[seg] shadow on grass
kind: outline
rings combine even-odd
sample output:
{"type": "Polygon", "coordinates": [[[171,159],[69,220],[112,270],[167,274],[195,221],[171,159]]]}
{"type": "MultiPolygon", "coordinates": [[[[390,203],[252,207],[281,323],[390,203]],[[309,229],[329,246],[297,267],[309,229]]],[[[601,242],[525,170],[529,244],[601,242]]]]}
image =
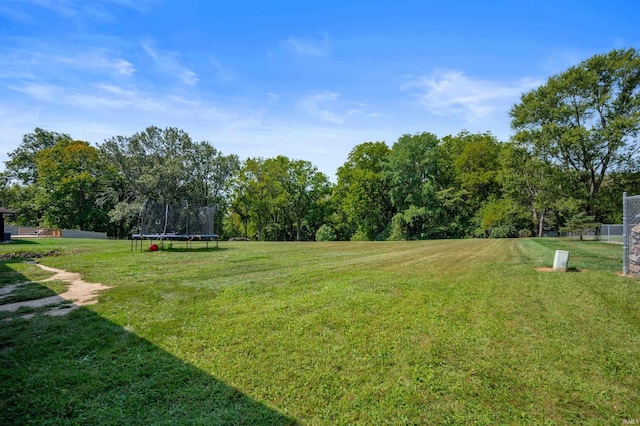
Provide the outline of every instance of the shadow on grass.
{"type": "Polygon", "coordinates": [[[165,247],[162,251],[173,252],[191,252],[195,253],[210,252],[217,252],[230,250],[228,248],[214,247],[209,247],[208,249],[204,247],[191,248],[181,247],[174,247],[169,247],[171,248],[165,247]]]}
{"type": "Polygon", "coordinates": [[[16,283],[29,281],[29,280],[9,266],[12,264],[21,263],[25,260],[21,259],[12,259],[4,260],[0,261],[0,289],[3,285],[16,283]]]}
{"type": "MultiPolygon", "coordinates": [[[[0,424],[160,424],[247,425],[251,424],[294,425],[296,421],[249,397],[237,389],[222,382],[86,308],[80,308],[63,317],[39,316],[29,320],[13,319],[0,323],[0,424]]],[[[0,262],[0,272],[12,269],[4,262],[0,262]]],[[[29,280],[23,276],[15,277],[15,282],[29,280]]]]}
{"type": "Polygon", "coordinates": [[[37,245],[38,243],[39,242],[32,240],[34,239],[25,239],[15,238],[13,236],[10,242],[3,243],[8,245],[9,247],[13,246],[28,245],[37,245]]]}

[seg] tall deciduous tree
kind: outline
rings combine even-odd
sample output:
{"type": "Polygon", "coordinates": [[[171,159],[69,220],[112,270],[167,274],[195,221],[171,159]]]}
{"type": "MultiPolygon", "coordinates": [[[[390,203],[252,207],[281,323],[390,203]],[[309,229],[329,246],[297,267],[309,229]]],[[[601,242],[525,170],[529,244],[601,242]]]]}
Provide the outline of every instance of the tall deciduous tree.
{"type": "Polygon", "coordinates": [[[543,236],[545,226],[551,213],[556,213],[564,208],[559,202],[567,203],[564,194],[575,192],[565,186],[572,184],[565,179],[560,167],[539,157],[533,155],[524,148],[513,144],[506,144],[502,151],[502,163],[503,167],[500,177],[503,190],[508,197],[518,202],[531,212],[531,229],[535,229],[538,236],[543,236]]]}
{"type": "Polygon", "coordinates": [[[106,141],[100,147],[111,163],[115,164],[119,172],[125,179],[130,193],[126,195],[128,199],[147,198],[165,204],[169,204],[180,201],[184,198],[186,188],[190,175],[186,155],[192,148],[193,142],[187,133],[181,130],[169,127],[164,129],[152,126],[130,137],[116,136],[106,141]]]}
{"type": "Polygon", "coordinates": [[[3,184],[5,196],[2,204],[9,207],[17,213],[11,218],[14,223],[22,225],[33,226],[39,225],[43,215],[36,202],[36,183],[38,176],[36,164],[36,156],[40,151],[54,147],[60,141],[68,141],[72,138],[67,134],[49,131],[36,127],[33,132],[24,135],[21,144],[13,151],[7,154],[10,159],[5,162],[5,170],[2,174],[3,184]]]}
{"type": "Polygon", "coordinates": [[[357,231],[356,237],[361,237],[367,239],[376,239],[382,234],[393,216],[393,212],[388,194],[389,188],[385,175],[385,166],[390,150],[385,142],[365,142],[353,148],[348,157],[348,161],[337,170],[338,182],[334,193],[336,202],[340,206],[340,210],[351,229],[357,231]]]}
{"type": "Polygon", "coordinates": [[[501,169],[500,159],[502,146],[495,137],[489,133],[474,134],[466,132],[462,132],[454,137],[447,138],[447,143],[456,145],[454,152],[453,163],[455,174],[455,179],[460,187],[468,193],[468,201],[473,209],[477,209],[493,195],[499,195],[501,188],[498,177],[501,169]]]}
{"type": "Polygon", "coordinates": [[[6,170],[11,178],[16,180],[23,185],[29,185],[36,182],[38,175],[36,164],[36,155],[41,151],[45,149],[52,148],[60,141],[71,141],[71,135],[49,131],[39,128],[35,128],[33,132],[28,134],[24,135],[22,142],[14,151],[8,154],[10,160],[5,163],[6,170]]]}
{"type": "Polygon", "coordinates": [[[186,190],[190,175],[187,165],[186,154],[193,146],[192,140],[186,132],[172,127],[164,129],[153,126],[131,136],[116,136],[104,142],[99,148],[105,157],[117,170],[123,184],[111,187],[105,197],[116,205],[110,212],[111,220],[118,224],[122,231],[130,232],[137,222],[141,206],[146,199],[165,204],[177,203],[187,198],[186,190]]]}
{"type": "Polygon", "coordinates": [[[330,186],[327,176],[320,172],[312,163],[302,160],[293,160],[288,162],[285,179],[282,183],[283,187],[287,194],[287,209],[295,222],[296,228],[296,240],[300,242],[301,234],[302,222],[318,201],[323,197],[328,194],[330,186]]]}
{"type": "Polygon", "coordinates": [[[232,206],[232,210],[241,218],[246,230],[250,219],[255,225],[258,236],[258,240],[263,241],[265,227],[276,222],[271,220],[275,211],[279,212],[283,204],[283,195],[282,182],[285,178],[285,172],[281,159],[248,158],[244,163],[236,179],[232,206]]]}
{"type": "Polygon", "coordinates": [[[116,206],[110,213],[112,220],[119,225],[122,231],[136,223],[142,203],[147,199],[164,204],[183,203],[186,199],[191,206],[218,205],[222,208],[230,191],[230,179],[239,167],[239,161],[236,155],[224,156],[207,141],[194,143],[185,131],[170,127],[165,129],[152,126],[143,131],[127,137],[117,136],[110,139],[100,146],[100,150],[107,160],[115,166],[121,179],[121,184],[112,186],[104,198],[112,200],[116,206]]]}
{"type": "Polygon", "coordinates": [[[463,209],[462,192],[452,187],[454,172],[452,164],[439,139],[430,132],[413,135],[404,135],[392,146],[386,166],[386,174],[390,187],[390,198],[396,213],[392,219],[389,239],[443,238],[463,235],[460,224],[463,209]]]}
{"type": "Polygon", "coordinates": [[[197,205],[206,206],[220,205],[226,202],[229,194],[231,178],[236,174],[240,167],[240,162],[237,155],[224,155],[220,152],[208,142],[201,142],[193,144],[186,154],[186,166],[189,170],[190,176],[189,190],[191,202],[197,205]]]}
{"type": "Polygon", "coordinates": [[[598,211],[601,223],[610,224],[616,224],[623,223],[622,198],[622,193],[627,192],[629,196],[640,194],[640,168],[637,166],[627,171],[610,173],[605,179],[601,188],[598,201],[598,211]]]}
{"type": "Polygon", "coordinates": [[[637,136],[640,129],[640,57],[636,49],[627,49],[594,56],[558,75],[553,76],[542,86],[523,95],[520,102],[511,109],[512,126],[517,132],[513,139],[536,155],[560,165],[566,172],[566,178],[575,180],[580,186],[581,193],[576,197],[583,200],[586,214],[597,215],[596,208],[599,191],[608,171],[625,169],[628,162],[638,149],[637,136]]]}
{"type": "Polygon", "coordinates": [[[424,187],[425,183],[431,182],[436,190],[442,189],[440,175],[446,173],[445,169],[441,167],[440,161],[441,153],[439,146],[440,142],[436,135],[429,133],[422,133],[414,135],[403,135],[392,147],[388,157],[386,172],[389,181],[391,202],[398,211],[403,211],[412,206],[424,206],[426,201],[424,187]]]}
{"type": "Polygon", "coordinates": [[[37,182],[37,203],[43,212],[44,225],[75,229],[98,231],[106,231],[108,226],[107,210],[97,204],[96,200],[115,175],[115,170],[101,158],[97,149],[82,141],[68,141],[64,140],[59,142],[53,147],[39,151],[36,156],[37,182]]]}

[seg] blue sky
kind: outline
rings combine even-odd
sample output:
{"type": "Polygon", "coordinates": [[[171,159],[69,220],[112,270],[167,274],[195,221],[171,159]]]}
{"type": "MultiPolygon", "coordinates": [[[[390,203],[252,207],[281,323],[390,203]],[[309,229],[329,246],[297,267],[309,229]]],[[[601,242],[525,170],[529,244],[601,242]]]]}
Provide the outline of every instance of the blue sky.
{"type": "Polygon", "coordinates": [[[23,135],[37,127],[70,134],[73,138],[97,144],[115,135],[131,135],[152,125],[185,129],[195,141],[207,140],[225,154],[238,154],[241,159],[282,155],[311,162],[332,178],[353,147],[365,141],[385,141],[390,146],[403,134],[427,131],[443,136],[466,130],[473,132],[490,131],[503,141],[510,137],[508,110],[523,93],[544,83],[547,78],[591,56],[617,48],[640,47],[640,2],[575,0],[450,1],[410,0],[384,1],[323,1],[15,0],[0,0],[0,162],[19,145],[23,135]]]}

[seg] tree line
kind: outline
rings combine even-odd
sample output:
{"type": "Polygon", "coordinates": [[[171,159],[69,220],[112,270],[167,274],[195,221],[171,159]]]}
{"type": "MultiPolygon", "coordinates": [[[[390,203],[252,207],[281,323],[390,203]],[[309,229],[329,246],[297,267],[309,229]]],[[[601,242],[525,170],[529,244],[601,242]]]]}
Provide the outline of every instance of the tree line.
{"type": "Polygon", "coordinates": [[[470,133],[465,131],[440,138],[429,132],[402,135],[390,146],[385,142],[364,142],[354,147],[338,170],[335,184],[310,162],[286,157],[239,159],[237,155],[224,155],[207,141],[195,142],[183,129],[150,127],[131,136],[114,136],[95,147],[64,134],[38,128],[25,136],[17,149],[10,153],[0,183],[0,204],[17,212],[13,222],[22,225],[101,231],[122,239],[137,230],[140,209],[146,199],[169,205],[187,202],[192,206],[218,205],[218,231],[224,237],[243,237],[261,240],[398,240],[476,237],[520,237],[553,233],[583,217],[594,223],[620,223],[622,219],[621,192],[640,193],[637,138],[640,127],[640,57],[634,48],[594,56],[560,74],[551,76],[545,84],[523,95],[509,112],[514,133],[509,141],[500,141],[490,133],[470,133]]]}

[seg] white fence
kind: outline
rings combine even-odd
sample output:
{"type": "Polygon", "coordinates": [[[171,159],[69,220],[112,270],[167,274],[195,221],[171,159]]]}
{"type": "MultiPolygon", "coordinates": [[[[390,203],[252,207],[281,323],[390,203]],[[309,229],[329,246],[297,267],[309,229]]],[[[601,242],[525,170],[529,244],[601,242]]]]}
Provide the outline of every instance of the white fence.
{"type": "Polygon", "coordinates": [[[5,225],[5,232],[11,233],[12,237],[52,237],[75,238],[100,239],[108,239],[107,234],[103,232],[97,232],[63,229],[62,229],[27,227],[5,225]]]}
{"type": "Polygon", "coordinates": [[[76,238],[99,239],[108,239],[106,232],[102,232],[82,231],[78,230],[62,229],[62,238],[76,238]]]}

